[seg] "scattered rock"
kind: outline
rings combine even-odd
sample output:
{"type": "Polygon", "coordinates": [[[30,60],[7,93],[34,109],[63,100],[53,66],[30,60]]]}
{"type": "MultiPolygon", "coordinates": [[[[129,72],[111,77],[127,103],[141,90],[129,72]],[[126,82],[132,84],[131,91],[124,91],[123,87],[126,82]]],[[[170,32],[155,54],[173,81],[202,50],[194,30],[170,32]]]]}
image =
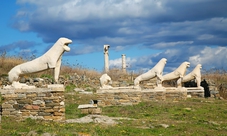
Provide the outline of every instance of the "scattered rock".
{"type": "Polygon", "coordinates": [[[166,124],[160,124],[158,125],[164,128],[168,128],[170,126],[166,124]]]}
{"type": "Polygon", "coordinates": [[[67,123],[91,123],[91,122],[104,124],[109,125],[113,125],[118,124],[118,122],[114,120],[120,120],[124,119],[129,120],[133,120],[129,118],[115,117],[111,117],[100,115],[87,115],[87,116],[77,119],[71,119],[64,121],[67,123]]]}
{"type": "Polygon", "coordinates": [[[81,94],[93,94],[93,92],[89,92],[86,91],[82,92],[78,92],[81,94]]]}
{"type": "Polygon", "coordinates": [[[220,124],[216,122],[212,121],[208,121],[208,123],[213,124],[211,125],[219,126],[220,124]]]}
{"type": "Polygon", "coordinates": [[[45,133],[44,133],[40,136],[57,136],[55,134],[45,133]]]}
{"type": "Polygon", "coordinates": [[[36,136],[38,134],[34,131],[30,131],[26,136],[36,136]]]}
{"type": "Polygon", "coordinates": [[[185,110],[189,111],[193,110],[190,108],[184,108],[185,110]]]}
{"type": "Polygon", "coordinates": [[[74,91],[77,92],[84,92],[84,90],[80,88],[75,88],[74,91]]]}
{"type": "Polygon", "coordinates": [[[187,95],[187,98],[191,98],[192,96],[191,95],[187,95]]]}
{"type": "MultiPolygon", "coordinates": [[[[25,136],[38,136],[38,135],[35,131],[31,131],[25,136]]],[[[42,136],[56,136],[56,134],[44,133],[42,134],[40,135],[42,136]]]]}

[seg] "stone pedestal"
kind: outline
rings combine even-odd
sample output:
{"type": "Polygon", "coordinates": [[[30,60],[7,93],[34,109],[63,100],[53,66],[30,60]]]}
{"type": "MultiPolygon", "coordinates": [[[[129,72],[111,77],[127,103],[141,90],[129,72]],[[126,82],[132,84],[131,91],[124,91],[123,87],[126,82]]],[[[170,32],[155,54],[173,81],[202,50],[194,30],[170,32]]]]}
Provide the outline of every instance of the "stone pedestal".
{"type": "Polygon", "coordinates": [[[105,89],[101,89],[97,90],[97,99],[99,100],[98,105],[101,106],[105,106],[124,105],[130,105],[137,104],[142,101],[163,101],[168,100],[173,101],[186,100],[188,95],[192,95],[192,97],[202,97],[204,96],[203,89],[199,88],[188,88],[182,87],[178,88],[174,87],[156,87],[153,89],[142,89],[139,87],[112,87],[114,88],[105,89]]]}
{"type": "Polygon", "coordinates": [[[128,105],[137,104],[142,101],[141,100],[140,98],[141,96],[138,91],[136,92],[137,91],[127,92],[121,91],[118,91],[114,92],[110,92],[98,93],[97,95],[98,101],[99,99],[98,105],[101,106],[109,106],[124,105],[128,105]]]}
{"type": "Polygon", "coordinates": [[[101,108],[98,108],[97,104],[82,104],[84,105],[80,105],[79,104],[78,109],[81,109],[81,113],[84,114],[101,114],[102,111],[101,108]]]}
{"type": "Polygon", "coordinates": [[[163,88],[158,90],[152,89],[141,90],[140,88],[128,87],[113,87],[115,88],[107,89],[103,89],[97,90],[97,97],[99,101],[98,104],[100,106],[106,106],[125,105],[130,105],[137,104],[142,101],[163,100],[165,100],[165,89],[163,88]]]}
{"type": "Polygon", "coordinates": [[[141,91],[142,96],[141,99],[143,101],[162,101],[166,100],[166,92],[165,88],[161,88],[157,89],[145,89],[141,91]]]}
{"type": "Polygon", "coordinates": [[[141,88],[140,87],[136,87],[136,88],[132,86],[133,87],[118,87],[106,88],[102,88],[96,91],[98,94],[105,93],[109,93],[124,92],[128,92],[137,91],[141,91],[141,88]]]}
{"type": "Polygon", "coordinates": [[[64,86],[62,85],[51,85],[47,87],[49,88],[44,88],[22,89],[4,89],[0,90],[3,99],[2,108],[2,116],[6,116],[15,117],[17,121],[18,120],[22,120],[28,118],[36,119],[51,120],[64,120],[65,118],[65,106],[64,101],[65,103],[64,92],[64,86]]]}
{"type": "Polygon", "coordinates": [[[181,88],[170,87],[166,87],[166,99],[169,100],[186,100],[187,98],[187,89],[183,87],[181,88]]]}
{"type": "Polygon", "coordinates": [[[187,92],[188,96],[195,97],[204,97],[204,88],[202,87],[190,87],[185,89],[187,89],[187,92]]]}

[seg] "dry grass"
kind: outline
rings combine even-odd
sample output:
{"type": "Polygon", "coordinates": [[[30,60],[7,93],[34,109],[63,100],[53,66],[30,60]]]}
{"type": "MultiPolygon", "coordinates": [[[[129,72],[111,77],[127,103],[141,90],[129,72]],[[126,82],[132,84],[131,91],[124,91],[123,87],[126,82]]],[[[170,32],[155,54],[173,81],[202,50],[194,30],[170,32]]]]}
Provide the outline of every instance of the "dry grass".
{"type": "MultiPolygon", "coordinates": [[[[32,56],[28,58],[30,59],[24,59],[23,57],[19,56],[20,57],[13,56],[9,56],[5,53],[7,52],[2,52],[0,56],[0,75],[4,76],[7,75],[10,70],[17,65],[21,64],[30,60],[34,59],[34,57],[32,56]]],[[[75,73],[79,75],[85,75],[87,77],[91,77],[89,78],[100,76],[100,73],[94,70],[87,69],[83,68],[79,65],[76,67],[74,67],[63,65],[61,68],[60,74],[63,75],[75,74],[75,73]]],[[[29,74],[25,76],[34,77],[39,77],[43,75],[53,75],[53,70],[51,69],[44,71],[34,74],[29,74]]]]}
{"type": "Polygon", "coordinates": [[[225,99],[227,99],[227,74],[226,70],[222,69],[217,69],[213,70],[210,70],[208,71],[204,74],[203,74],[202,78],[208,80],[209,80],[209,81],[212,85],[216,85],[215,86],[219,92],[220,96],[224,98],[225,99]]]}
{"type": "Polygon", "coordinates": [[[125,76],[129,76],[128,75],[127,73],[123,73],[121,69],[115,68],[113,68],[109,70],[110,71],[106,73],[111,77],[111,79],[114,81],[116,81],[125,76]]]}
{"type": "Polygon", "coordinates": [[[61,68],[61,75],[65,75],[74,74],[76,73],[78,75],[85,75],[85,76],[90,78],[99,77],[101,76],[101,73],[97,71],[89,69],[83,68],[79,67],[81,66],[75,67],[67,66],[63,65],[61,68]]]}
{"type": "Polygon", "coordinates": [[[223,84],[227,84],[227,74],[226,70],[222,69],[215,69],[217,70],[213,70],[205,71],[207,72],[203,74],[202,77],[202,78],[211,80],[218,86],[222,85],[223,84]]]}
{"type": "Polygon", "coordinates": [[[10,70],[11,69],[15,66],[24,62],[26,61],[21,58],[11,57],[5,57],[1,56],[0,59],[0,75],[7,75],[10,70]]]}

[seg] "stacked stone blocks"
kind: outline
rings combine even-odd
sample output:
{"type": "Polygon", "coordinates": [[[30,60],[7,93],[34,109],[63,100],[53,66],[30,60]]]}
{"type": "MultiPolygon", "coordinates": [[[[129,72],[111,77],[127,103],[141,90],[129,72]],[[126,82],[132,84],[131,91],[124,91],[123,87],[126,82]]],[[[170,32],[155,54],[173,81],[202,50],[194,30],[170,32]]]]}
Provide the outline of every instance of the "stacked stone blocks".
{"type": "MultiPolygon", "coordinates": [[[[116,88],[107,89],[103,89],[97,90],[97,99],[99,100],[98,105],[101,106],[108,106],[125,105],[129,105],[138,104],[139,102],[146,101],[163,101],[167,100],[172,101],[186,100],[189,94],[190,94],[193,92],[193,94],[195,94],[195,91],[189,92],[187,88],[180,88],[170,87],[162,88],[148,89],[144,89],[126,88],[120,88],[114,87],[116,88]]],[[[204,90],[202,89],[197,89],[197,95],[194,95],[191,97],[204,97],[204,90]]]]}
{"type": "Polygon", "coordinates": [[[64,93],[64,87],[60,85],[51,85],[47,88],[43,88],[25,89],[11,89],[7,90],[3,89],[1,90],[1,94],[3,99],[2,106],[2,116],[7,116],[16,118],[18,120],[22,120],[28,118],[38,119],[49,120],[64,120],[65,118],[65,109],[64,100],[65,102],[64,93]]]}

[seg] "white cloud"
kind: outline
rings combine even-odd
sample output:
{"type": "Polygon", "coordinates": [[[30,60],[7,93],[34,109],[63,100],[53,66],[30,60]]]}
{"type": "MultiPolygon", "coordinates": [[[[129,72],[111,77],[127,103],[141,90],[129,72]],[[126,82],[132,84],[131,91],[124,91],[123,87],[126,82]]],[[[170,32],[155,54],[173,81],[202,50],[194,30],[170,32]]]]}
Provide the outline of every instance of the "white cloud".
{"type": "Polygon", "coordinates": [[[227,51],[227,47],[218,47],[216,48],[206,47],[197,55],[196,55],[189,57],[189,60],[193,66],[197,65],[199,63],[203,65],[203,68],[208,70],[212,68],[214,68],[218,69],[227,67],[227,62],[226,64],[227,57],[226,53],[227,51]]]}
{"type": "Polygon", "coordinates": [[[70,55],[71,53],[78,54],[87,54],[93,52],[95,50],[96,50],[98,49],[93,46],[79,46],[77,47],[73,47],[75,48],[71,47],[70,55]]]}
{"type": "Polygon", "coordinates": [[[119,29],[118,32],[118,33],[123,34],[141,34],[144,32],[140,31],[139,31],[135,29],[127,27],[123,27],[119,29]]]}
{"type": "MultiPolygon", "coordinates": [[[[117,68],[121,68],[122,66],[122,58],[117,58],[119,59],[109,60],[109,66],[112,67],[117,68]]],[[[137,62],[137,60],[133,58],[127,57],[126,58],[126,67],[129,68],[137,62]]]]}
{"type": "Polygon", "coordinates": [[[172,47],[180,45],[188,45],[193,43],[193,41],[179,41],[175,42],[165,42],[157,43],[151,46],[153,47],[153,46],[157,48],[163,48],[172,47]]]}
{"type": "Polygon", "coordinates": [[[214,38],[214,35],[206,34],[204,34],[200,36],[199,35],[198,39],[201,40],[211,39],[214,38]]]}
{"type": "Polygon", "coordinates": [[[104,36],[106,37],[101,37],[96,40],[101,40],[105,43],[110,43],[108,42],[115,44],[121,43],[123,46],[126,42],[127,43],[132,40],[128,40],[122,37],[110,37],[104,36]]]}
{"type": "Polygon", "coordinates": [[[197,55],[189,57],[189,61],[190,61],[192,65],[200,64],[201,62],[201,56],[200,55],[197,55]]]}
{"type": "Polygon", "coordinates": [[[121,58],[117,58],[119,59],[109,60],[109,65],[110,67],[114,67],[115,69],[115,67],[120,68],[122,67],[122,59],[121,58]]]}
{"type": "Polygon", "coordinates": [[[70,20],[79,21],[94,18],[106,19],[109,18],[109,19],[116,18],[121,18],[126,16],[135,17],[156,16],[157,11],[158,12],[162,12],[163,10],[162,3],[163,2],[154,0],[150,1],[136,0],[125,0],[121,1],[117,0],[94,0],[90,1],[76,0],[57,0],[53,2],[51,1],[41,0],[37,1],[33,0],[19,0],[16,2],[20,4],[29,3],[37,6],[37,10],[32,12],[36,14],[43,16],[48,16],[49,18],[53,18],[58,17],[61,19],[66,20],[70,20]],[[153,12],[149,12],[151,8],[153,12]]]}
{"type": "Polygon", "coordinates": [[[125,46],[116,46],[115,49],[117,51],[119,51],[124,50],[125,46]]]}

